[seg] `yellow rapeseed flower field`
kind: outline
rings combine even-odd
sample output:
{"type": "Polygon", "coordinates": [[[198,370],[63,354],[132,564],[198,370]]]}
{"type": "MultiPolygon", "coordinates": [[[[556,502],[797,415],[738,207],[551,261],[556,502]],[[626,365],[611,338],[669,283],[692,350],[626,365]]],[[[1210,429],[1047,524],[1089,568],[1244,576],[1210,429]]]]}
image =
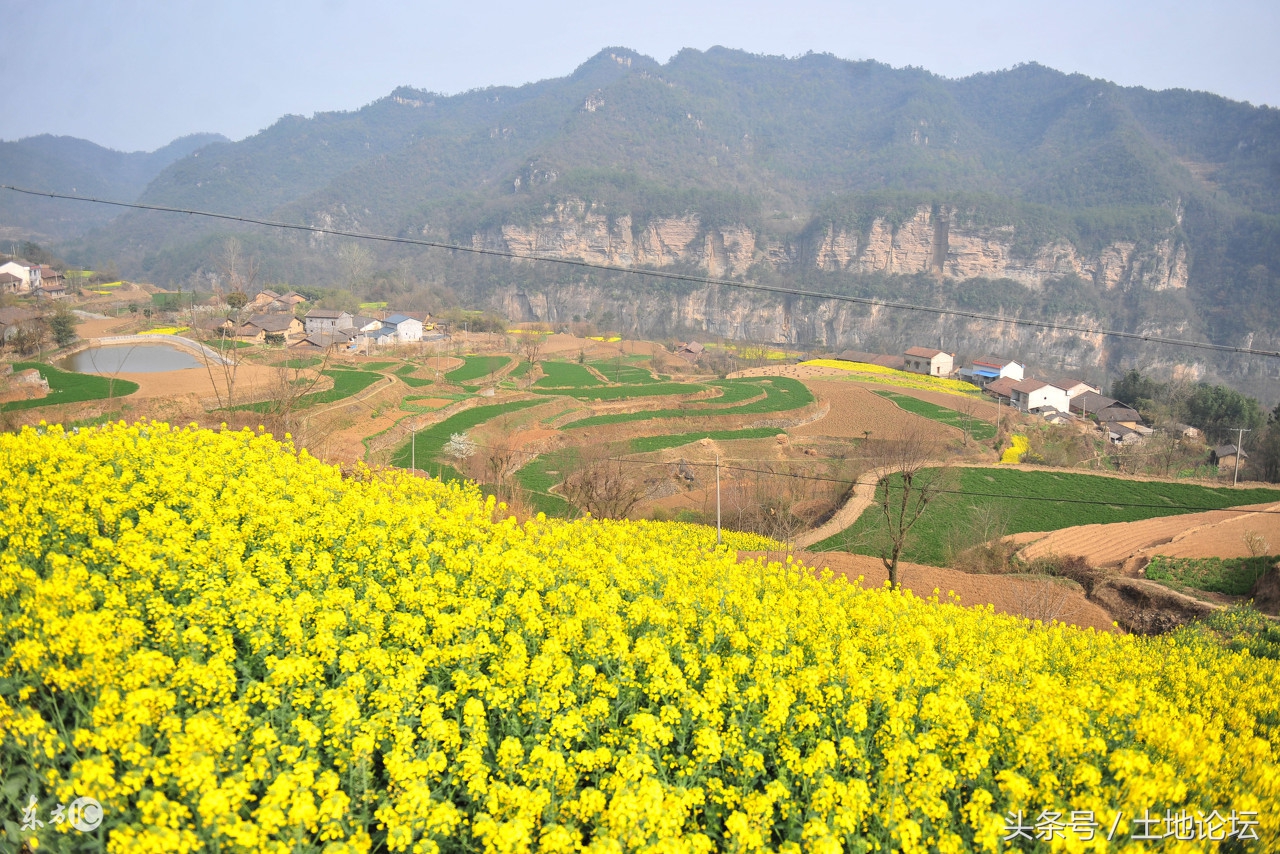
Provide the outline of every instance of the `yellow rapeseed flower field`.
{"type": "Polygon", "coordinates": [[[185,326],[179,327],[157,327],[139,332],[140,335],[178,335],[184,332],[189,331],[190,327],[185,326]]]}
{"type": "Polygon", "coordinates": [[[149,424],[67,432],[51,426],[0,437],[0,804],[9,848],[18,836],[42,850],[282,852],[445,851],[1206,851],[1237,843],[1242,851],[1272,851],[1280,826],[1278,666],[1186,634],[1144,639],[1045,625],[823,577],[794,563],[739,562],[733,550],[706,548],[706,529],[648,522],[512,520],[474,488],[367,470],[350,478],[268,435],[149,424]],[[83,832],[55,809],[87,797],[102,804],[100,827],[83,832]]]}
{"type": "Polygon", "coordinates": [[[870,363],[855,362],[833,359],[814,359],[799,363],[803,365],[832,368],[860,375],[858,381],[892,385],[914,389],[935,391],[960,396],[977,396],[981,392],[972,384],[965,381],[926,375],[890,368],[870,363]]]}

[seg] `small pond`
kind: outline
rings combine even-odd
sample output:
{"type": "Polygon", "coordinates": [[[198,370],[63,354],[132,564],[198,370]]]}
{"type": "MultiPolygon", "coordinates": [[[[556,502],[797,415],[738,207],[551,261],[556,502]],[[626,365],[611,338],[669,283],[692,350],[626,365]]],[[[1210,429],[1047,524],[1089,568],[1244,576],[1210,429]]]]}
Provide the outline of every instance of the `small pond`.
{"type": "Polygon", "coordinates": [[[88,348],[61,360],[58,365],[61,369],[82,373],[108,375],[118,373],[155,373],[202,367],[203,363],[194,354],[168,344],[167,343],[124,344],[88,348]]]}

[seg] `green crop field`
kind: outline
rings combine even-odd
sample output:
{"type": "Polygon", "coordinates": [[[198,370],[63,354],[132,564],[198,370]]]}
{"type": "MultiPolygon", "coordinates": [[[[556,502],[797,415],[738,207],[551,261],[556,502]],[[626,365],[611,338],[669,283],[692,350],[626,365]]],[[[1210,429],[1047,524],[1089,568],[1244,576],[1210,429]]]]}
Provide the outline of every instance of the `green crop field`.
{"type": "MultiPolygon", "coordinates": [[[[486,421],[499,416],[541,404],[543,401],[534,399],[487,405],[470,408],[417,432],[413,442],[416,446],[416,456],[419,469],[427,461],[434,459],[440,453],[452,434],[463,433],[486,421]]],[[[394,452],[391,462],[394,466],[408,467],[411,460],[411,442],[407,441],[394,452]]]]}
{"type": "Polygon", "coordinates": [[[650,383],[627,386],[598,386],[590,388],[571,388],[557,389],[535,388],[530,390],[538,394],[570,397],[581,400],[619,400],[623,399],[688,394],[695,394],[706,390],[706,385],[686,383],[650,383]]]}
{"type": "MultiPolygon", "coordinates": [[[[998,533],[1009,534],[1030,531],[1050,531],[1087,524],[1131,521],[1234,506],[1280,500],[1280,490],[1216,488],[1177,483],[1129,481],[1124,479],[1064,472],[1007,470],[991,468],[957,468],[946,474],[953,479],[948,493],[936,498],[910,533],[903,560],[944,567],[953,552],[974,545],[974,531],[992,528],[990,520],[998,520],[998,533]]],[[[853,526],[814,545],[813,550],[846,550],[864,554],[879,554],[883,517],[875,505],[864,512],[853,526]]],[[[882,495],[886,485],[882,481],[876,495],[882,495]]]]}
{"type": "Polygon", "coordinates": [[[534,383],[535,388],[581,388],[600,387],[604,385],[602,381],[584,366],[573,363],[561,362],[546,362],[541,365],[544,376],[534,383]]]}
{"type": "Polygon", "coordinates": [[[874,393],[893,402],[904,410],[962,430],[968,425],[970,436],[977,440],[982,441],[993,439],[996,434],[995,426],[979,418],[968,416],[961,412],[907,395],[885,390],[874,390],[874,393]]]}
{"type": "Polygon", "coordinates": [[[418,370],[419,366],[412,364],[404,364],[394,372],[397,378],[412,388],[422,388],[433,384],[435,380],[428,378],[422,378],[411,375],[418,370]]]}
{"type": "Polygon", "coordinates": [[[705,406],[683,409],[665,409],[631,413],[621,413],[588,417],[565,425],[565,429],[570,429],[654,419],[763,414],[793,410],[812,403],[814,398],[807,388],[800,381],[787,377],[764,377],[715,381],[707,384],[724,390],[725,396],[696,404],[721,404],[717,406],[705,406]],[[741,405],[724,406],[725,401],[749,400],[741,405]],[[750,398],[759,397],[762,391],[765,395],[756,400],[750,398]]]}
{"type": "Polygon", "coordinates": [[[383,371],[397,364],[395,361],[379,361],[375,362],[358,364],[356,367],[361,370],[374,371],[383,371]]]}
{"type": "Polygon", "coordinates": [[[452,383],[459,384],[485,377],[505,367],[512,360],[507,356],[482,356],[473,355],[464,357],[465,364],[458,368],[445,374],[445,378],[452,383]]]}
{"type": "Polygon", "coordinates": [[[738,430],[702,431],[678,434],[635,438],[630,441],[630,450],[635,453],[646,453],[680,446],[706,438],[718,441],[749,439],[765,439],[774,437],[781,431],[776,428],[750,428],[738,430]]]}
{"type": "Polygon", "coordinates": [[[49,384],[49,394],[42,398],[11,401],[0,405],[0,411],[16,411],[48,406],[127,396],[137,391],[139,387],[135,382],[96,375],[64,371],[45,364],[33,362],[20,362],[13,365],[14,372],[35,368],[49,384]]]}
{"type": "Polygon", "coordinates": [[[1260,577],[1279,560],[1280,556],[1269,556],[1229,558],[1178,558],[1156,555],[1146,567],[1144,573],[1148,579],[1157,580],[1175,589],[1192,589],[1241,596],[1249,595],[1260,577]]]}
{"type": "Polygon", "coordinates": [[[559,451],[540,455],[517,471],[515,477],[526,493],[535,510],[550,516],[565,518],[575,518],[581,514],[577,508],[565,499],[548,491],[561,481],[565,466],[573,463],[574,451],[559,451]]]}
{"type": "MultiPolygon", "coordinates": [[[[328,390],[303,395],[296,401],[295,408],[300,409],[337,402],[357,394],[382,379],[382,375],[368,371],[341,369],[328,369],[320,373],[333,379],[333,386],[328,390]]],[[[232,409],[265,413],[275,410],[278,405],[278,401],[269,400],[232,407],[232,409]]]]}
{"type": "Polygon", "coordinates": [[[612,360],[604,360],[587,363],[611,382],[622,384],[643,384],[659,382],[650,371],[643,367],[622,361],[612,360]]]}

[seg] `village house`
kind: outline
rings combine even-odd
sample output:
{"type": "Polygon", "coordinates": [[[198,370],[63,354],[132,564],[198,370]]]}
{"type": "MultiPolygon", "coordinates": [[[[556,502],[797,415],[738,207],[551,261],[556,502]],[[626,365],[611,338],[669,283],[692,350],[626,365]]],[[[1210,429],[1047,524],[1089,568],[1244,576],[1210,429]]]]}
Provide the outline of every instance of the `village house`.
{"type": "Polygon", "coordinates": [[[21,278],[9,272],[0,272],[0,294],[11,295],[16,295],[26,293],[26,282],[21,278]]]}
{"type": "Polygon", "coordinates": [[[1010,377],[1002,377],[986,384],[984,391],[989,395],[996,398],[999,402],[1006,402],[1012,405],[1013,387],[1020,381],[1016,381],[1010,377]]]}
{"type": "Polygon", "coordinates": [[[1082,381],[1071,378],[1062,379],[1051,381],[1051,384],[1065,392],[1069,400],[1087,392],[1097,394],[1101,390],[1082,381]]]}
{"type": "Polygon", "coordinates": [[[1210,464],[1218,467],[1220,471],[1227,470],[1234,470],[1239,462],[1248,458],[1248,453],[1239,450],[1235,444],[1226,444],[1214,448],[1210,453],[1210,464]]]}
{"type": "Polygon", "coordinates": [[[405,344],[412,344],[422,341],[422,321],[416,318],[412,318],[406,314],[393,314],[383,321],[383,338],[393,339],[388,343],[405,344]]]}
{"type": "Polygon", "coordinates": [[[30,268],[30,289],[38,298],[57,299],[65,297],[67,293],[65,278],[62,273],[47,265],[39,265],[30,268]]]}
{"type": "Polygon", "coordinates": [[[0,342],[7,342],[25,326],[39,322],[40,317],[39,313],[16,307],[0,308],[0,342]]]}
{"type": "Polygon", "coordinates": [[[0,265],[0,275],[7,274],[12,276],[21,281],[21,285],[18,290],[11,292],[20,294],[29,293],[31,289],[32,272],[30,267],[17,261],[8,261],[0,265]]]}
{"type": "Polygon", "coordinates": [[[911,347],[904,352],[905,370],[911,372],[939,377],[949,377],[954,370],[954,356],[939,350],[920,347],[911,347]]]}
{"type": "Polygon", "coordinates": [[[240,339],[260,343],[267,342],[278,336],[286,344],[304,335],[305,329],[301,321],[291,315],[283,313],[267,313],[252,316],[240,326],[237,334],[240,339]]]}
{"type": "Polygon", "coordinates": [[[315,308],[307,312],[304,319],[305,330],[308,335],[316,333],[329,332],[335,332],[346,329],[354,329],[354,317],[349,313],[345,311],[315,308]]]}
{"type": "Polygon", "coordinates": [[[696,362],[705,351],[705,346],[695,341],[691,341],[679,346],[676,351],[676,355],[688,362],[692,364],[696,362]]]}
{"type": "Polygon", "coordinates": [[[1024,380],[1024,366],[1015,361],[988,356],[983,356],[972,360],[970,367],[962,368],[959,373],[960,378],[984,388],[994,380],[1005,378],[1018,382],[1024,380]]]}
{"type": "Polygon", "coordinates": [[[291,349],[321,352],[334,348],[349,348],[356,334],[355,330],[349,328],[339,330],[307,333],[302,337],[289,345],[291,349]]]}
{"type": "Polygon", "coordinates": [[[1072,398],[1070,404],[1071,411],[1083,417],[1092,417],[1098,424],[1100,429],[1106,432],[1110,441],[1117,444],[1134,442],[1151,435],[1154,431],[1143,423],[1141,416],[1138,412],[1122,402],[1092,391],[1086,391],[1072,398]]]}
{"type": "Polygon", "coordinates": [[[1068,411],[1069,401],[1065,391],[1046,381],[1030,378],[1014,384],[1011,388],[1011,403],[1022,412],[1037,412],[1049,408],[1058,411],[1068,411]]]}

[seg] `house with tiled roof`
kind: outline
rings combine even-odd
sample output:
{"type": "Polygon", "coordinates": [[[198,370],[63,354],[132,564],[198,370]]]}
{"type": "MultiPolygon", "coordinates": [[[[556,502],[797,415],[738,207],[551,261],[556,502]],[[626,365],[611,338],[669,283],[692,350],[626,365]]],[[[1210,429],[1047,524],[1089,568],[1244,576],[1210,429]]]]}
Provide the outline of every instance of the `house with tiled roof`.
{"type": "Polygon", "coordinates": [[[1011,403],[1023,412],[1038,412],[1047,407],[1059,411],[1068,411],[1069,401],[1065,391],[1046,381],[1030,378],[1014,384],[1011,388],[1011,403]]]}
{"type": "Polygon", "coordinates": [[[992,381],[1003,378],[1009,378],[1016,382],[1024,380],[1024,366],[1016,361],[989,356],[982,356],[972,360],[970,366],[963,368],[959,371],[960,378],[980,387],[985,387],[992,381]]]}
{"type": "Polygon", "coordinates": [[[239,338],[262,343],[278,336],[285,344],[289,343],[305,334],[303,323],[291,314],[275,312],[253,315],[242,323],[237,332],[239,338]]]}
{"type": "Polygon", "coordinates": [[[950,376],[954,369],[954,355],[938,350],[921,347],[910,347],[904,353],[905,370],[911,372],[933,376],[944,377],[950,376]]]}
{"type": "Polygon", "coordinates": [[[1012,405],[1013,387],[1019,382],[1010,377],[1004,377],[988,382],[984,388],[986,393],[1002,401],[1008,402],[1012,405]]]}
{"type": "Polygon", "coordinates": [[[339,330],[354,328],[354,316],[345,311],[317,308],[307,311],[304,320],[304,326],[307,334],[326,332],[335,332],[339,330]]]}

